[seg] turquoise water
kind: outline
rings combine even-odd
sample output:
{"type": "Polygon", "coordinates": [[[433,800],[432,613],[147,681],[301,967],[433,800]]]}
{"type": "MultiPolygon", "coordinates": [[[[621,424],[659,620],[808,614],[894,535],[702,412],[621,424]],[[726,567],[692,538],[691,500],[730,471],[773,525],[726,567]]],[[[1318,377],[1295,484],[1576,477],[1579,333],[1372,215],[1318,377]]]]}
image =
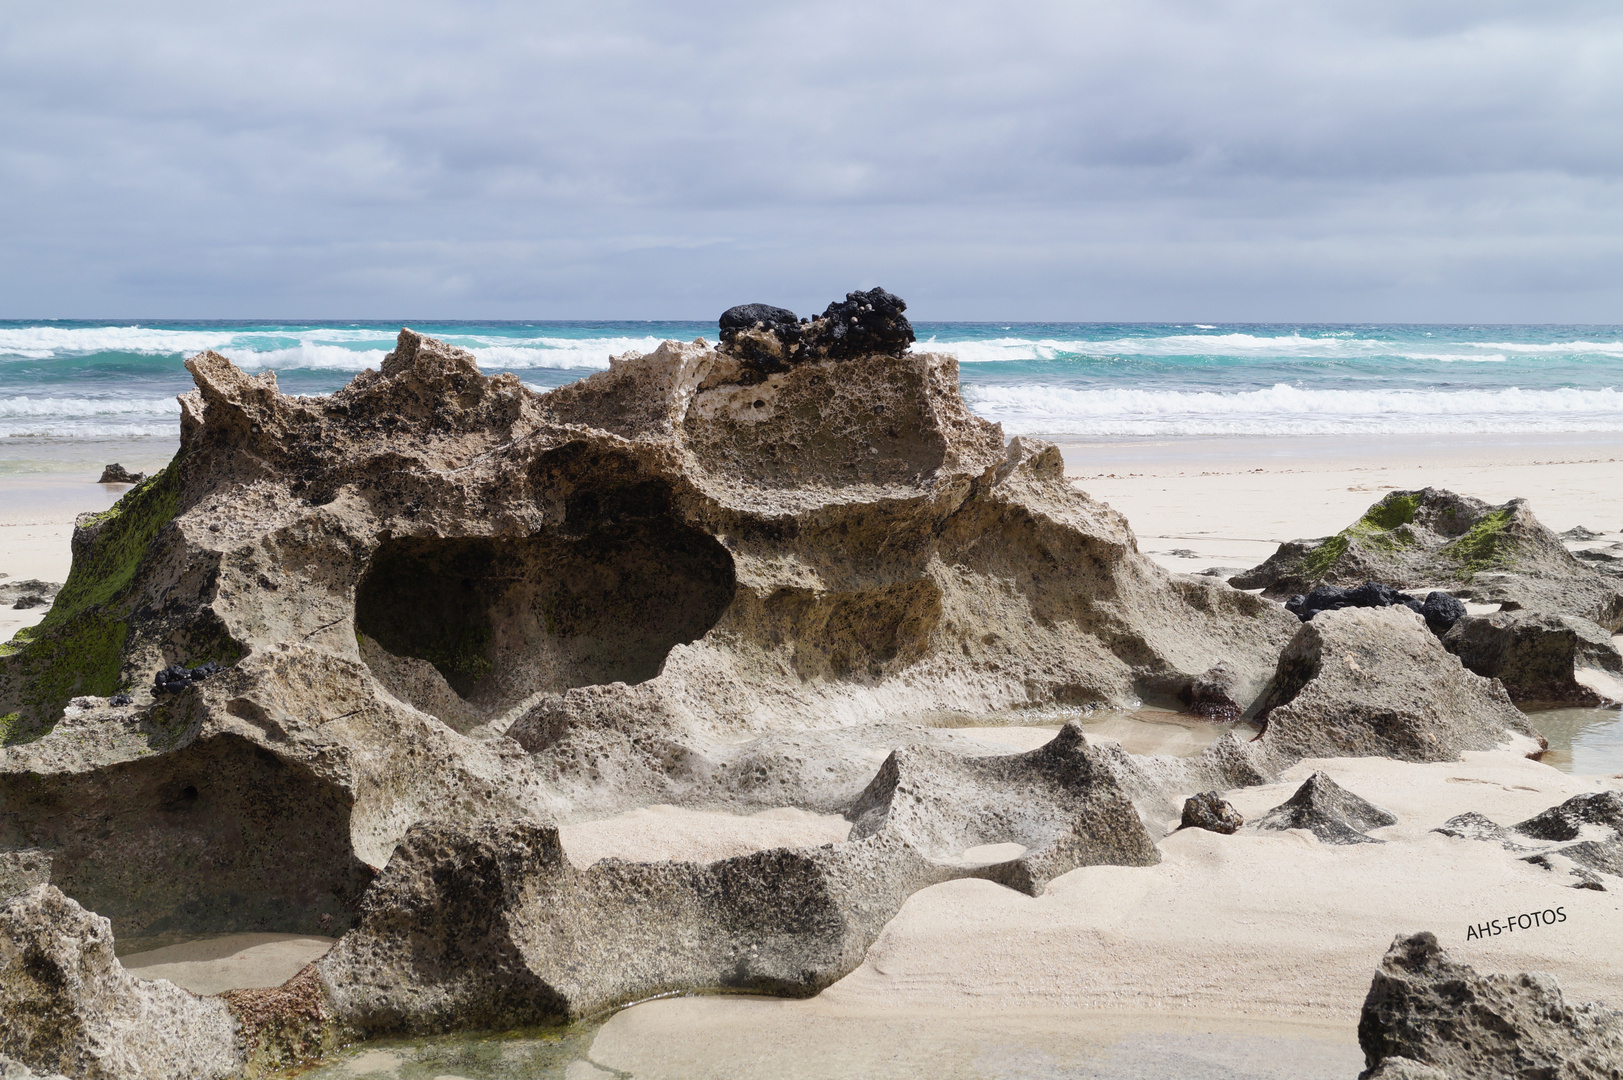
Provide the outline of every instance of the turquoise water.
{"type": "MultiPolygon", "coordinates": [[[[1623,326],[1264,325],[999,323],[918,323],[919,346],[958,355],[965,398],[978,413],[1003,424],[1007,434],[1130,436],[1623,431],[1623,326]]],[[[370,323],[0,321],[0,439],[173,438],[179,413],[173,396],[190,388],[182,358],[205,348],[216,349],[251,371],[274,370],[287,393],[330,393],[363,368],[378,366],[401,324],[370,323]]],[[[550,388],[607,367],[609,355],[652,348],[662,339],[716,338],[714,322],[578,322],[413,323],[414,328],[473,350],[486,372],[512,371],[536,389],[550,388]]]]}

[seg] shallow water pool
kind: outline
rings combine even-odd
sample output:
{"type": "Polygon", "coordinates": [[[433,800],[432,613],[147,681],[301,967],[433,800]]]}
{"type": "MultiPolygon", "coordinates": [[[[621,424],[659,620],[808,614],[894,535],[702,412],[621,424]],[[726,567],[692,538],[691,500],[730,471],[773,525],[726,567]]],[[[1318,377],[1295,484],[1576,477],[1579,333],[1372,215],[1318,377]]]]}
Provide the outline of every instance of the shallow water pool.
{"type": "Polygon", "coordinates": [[[777,1080],[845,1080],[851,1076],[875,1080],[1137,1080],[1164,1075],[1204,1080],[1344,1080],[1363,1065],[1351,1024],[1298,1023],[1176,1016],[1117,1016],[1085,1012],[1020,1015],[855,1015],[823,1010],[813,1003],[727,996],[667,997],[622,1010],[606,1021],[510,1036],[460,1036],[370,1044],[344,1051],[314,1070],[294,1074],[305,1080],[777,1080]]]}
{"type": "Polygon", "coordinates": [[[1623,775],[1623,707],[1604,708],[1562,708],[1530,713],[1527,718],[1548,741],[1550,747],[1541,760],[1563,771],[1583,775],[1623,775]]]}

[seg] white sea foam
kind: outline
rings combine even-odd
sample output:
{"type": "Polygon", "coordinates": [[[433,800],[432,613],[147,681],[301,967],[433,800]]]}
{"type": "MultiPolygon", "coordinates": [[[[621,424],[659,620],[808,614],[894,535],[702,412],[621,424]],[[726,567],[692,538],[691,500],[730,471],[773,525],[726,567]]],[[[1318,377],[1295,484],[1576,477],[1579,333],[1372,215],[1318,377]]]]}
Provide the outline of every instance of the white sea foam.
{"type": "Polygon", "coordinates": [[[1623,343],[1574,342],[1550,346],[1507,343],[1438,342],[1447,352],[1410,343],[1337,336],[1312,337],[1294,334],[1274,336],[1235,333],[1194,335],[1184,334],[1102,340],[1008,337],[971,341],[942,341],[934,338],[918,343],[919,350],[953,354],[963,363],[1051,360],[1066,357],[1142,357],[1229,356],[1248,359],[1356,360],[1382,357],[1441,362],[1506,362],[1506,353],[1536,354],[1623,355],[1623,343]]]}
{"type": "Polygon", "coordinates": [[[1479,343],[1479,348],[1502,350],[1509,352],[1538,354],[1542,353],[1587,354],[1597,354],[1623,356],[1623,341],[1602,342],[1582,341],[1541,343],[1517,343],[1513,342],[1479,343]]]}
{"type": "Polygon", "coordinates": [[[1614,389],[1494,390],[1470,391],[1314,390],[1279,384],[1267,389],[1230,393],[1128,389],[1085,390],[1041,385],[993,386],[971,384],[962,389],[974,412],[1003,424],[1009,434],[1178,435],[1260,434],[1331,434],[1433,432],[1623,431],[1623,396],[1614,389]]]}
{"type": "MultiPolygon", "coordinates": [[[[322,328],[310,330],[169,330],[136,326],[68,327],[0,327],[0,356],[40,360],[105,352],[141,355],[188,355],[208,349],[219,351],[244,368],[263,369],[357,371],[380,364],[397,332],[378,328],[322,328]],[[379,348],[356,347],[375,343],[379,348]]],[[[663,340],[654,336],[572,338],[552,336],[528,336],[440,333],[441,340],[473,351],[485,367],[506,368],[606,369],[609,356],[631,351],[648,352],[663,340]]]]}
{"type": "Polygon", "coordinates": [[[15,396],[0,398],[0,419],[27,417],[51,417],[55,418],[135,416],[164,416],[179,415],[180,405],[174,398],[73,398],[15,396]]]}
{"type": "Polygon", "coordinates": [[[120,352],[155,355],[195,352],[225,346],[241,335],[227,330],[162,330],[135,326],[73,327],[38,326],[34,327],[0,327],[0,354],[40,359],[98,352],[120,352]]]}
{"type": "Polygon", "coordinates": [[[352,349],[339,345],[302,342],[299,346],[258,351],[235,349],[220,350],[230,359],[245,370],[317,370],[355,372],[380,366],[389,350],[383,349],[352,349]]]}
{"type": "Polygon", "coordinates": [[[84,439],[142,436],[175,436],[180,408],[175,398],[76,398],[13,396],[0,398],[0,438],[61,438],[84,439]]]}

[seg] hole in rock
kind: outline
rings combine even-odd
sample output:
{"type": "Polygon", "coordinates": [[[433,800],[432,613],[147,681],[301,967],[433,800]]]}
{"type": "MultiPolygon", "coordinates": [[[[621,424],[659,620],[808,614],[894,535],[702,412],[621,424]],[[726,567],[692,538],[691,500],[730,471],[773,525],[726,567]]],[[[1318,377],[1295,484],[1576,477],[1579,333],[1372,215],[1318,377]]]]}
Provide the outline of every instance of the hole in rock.
{"type": "Polygon", "coordinates": [[[520,538],[404,538],[387,541],[376,551],[356,593],[356,629],[392,655],[428,661],[461,698],[489,710],[505,708],[536,692],[620,681],[634,684],[654,677],[672,647],[703,637],[731,602],[736,584],[732,558],[715,539],[671,514],[665,485],[610,475],[608,482],[563,493],[561,519],[555,532],[520,538]]]}

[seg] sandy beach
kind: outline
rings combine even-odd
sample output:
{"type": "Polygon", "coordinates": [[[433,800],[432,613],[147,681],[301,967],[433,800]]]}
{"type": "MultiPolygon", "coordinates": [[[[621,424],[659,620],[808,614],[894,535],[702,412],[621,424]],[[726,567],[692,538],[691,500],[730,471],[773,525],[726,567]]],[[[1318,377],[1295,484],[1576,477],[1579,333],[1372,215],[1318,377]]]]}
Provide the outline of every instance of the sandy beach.
{"type": "Polygon", "coordinates": [[[1623,437],[1615,433],[1477,436],[1255,437],[1091,441],[1059,440],[1068,475],[1081,489],[1127,515],[1143,550],[1172,570],[1194,573],[1214,565],[1248,567],[1263,561],[1282,541],[1331,535],[1350,524],[1388,491],[1439,487],[1495,503],[1525,497],[1541,522],[1558,533],[1580,525],[1605,534],[1623,534],[1623,437]]]}

